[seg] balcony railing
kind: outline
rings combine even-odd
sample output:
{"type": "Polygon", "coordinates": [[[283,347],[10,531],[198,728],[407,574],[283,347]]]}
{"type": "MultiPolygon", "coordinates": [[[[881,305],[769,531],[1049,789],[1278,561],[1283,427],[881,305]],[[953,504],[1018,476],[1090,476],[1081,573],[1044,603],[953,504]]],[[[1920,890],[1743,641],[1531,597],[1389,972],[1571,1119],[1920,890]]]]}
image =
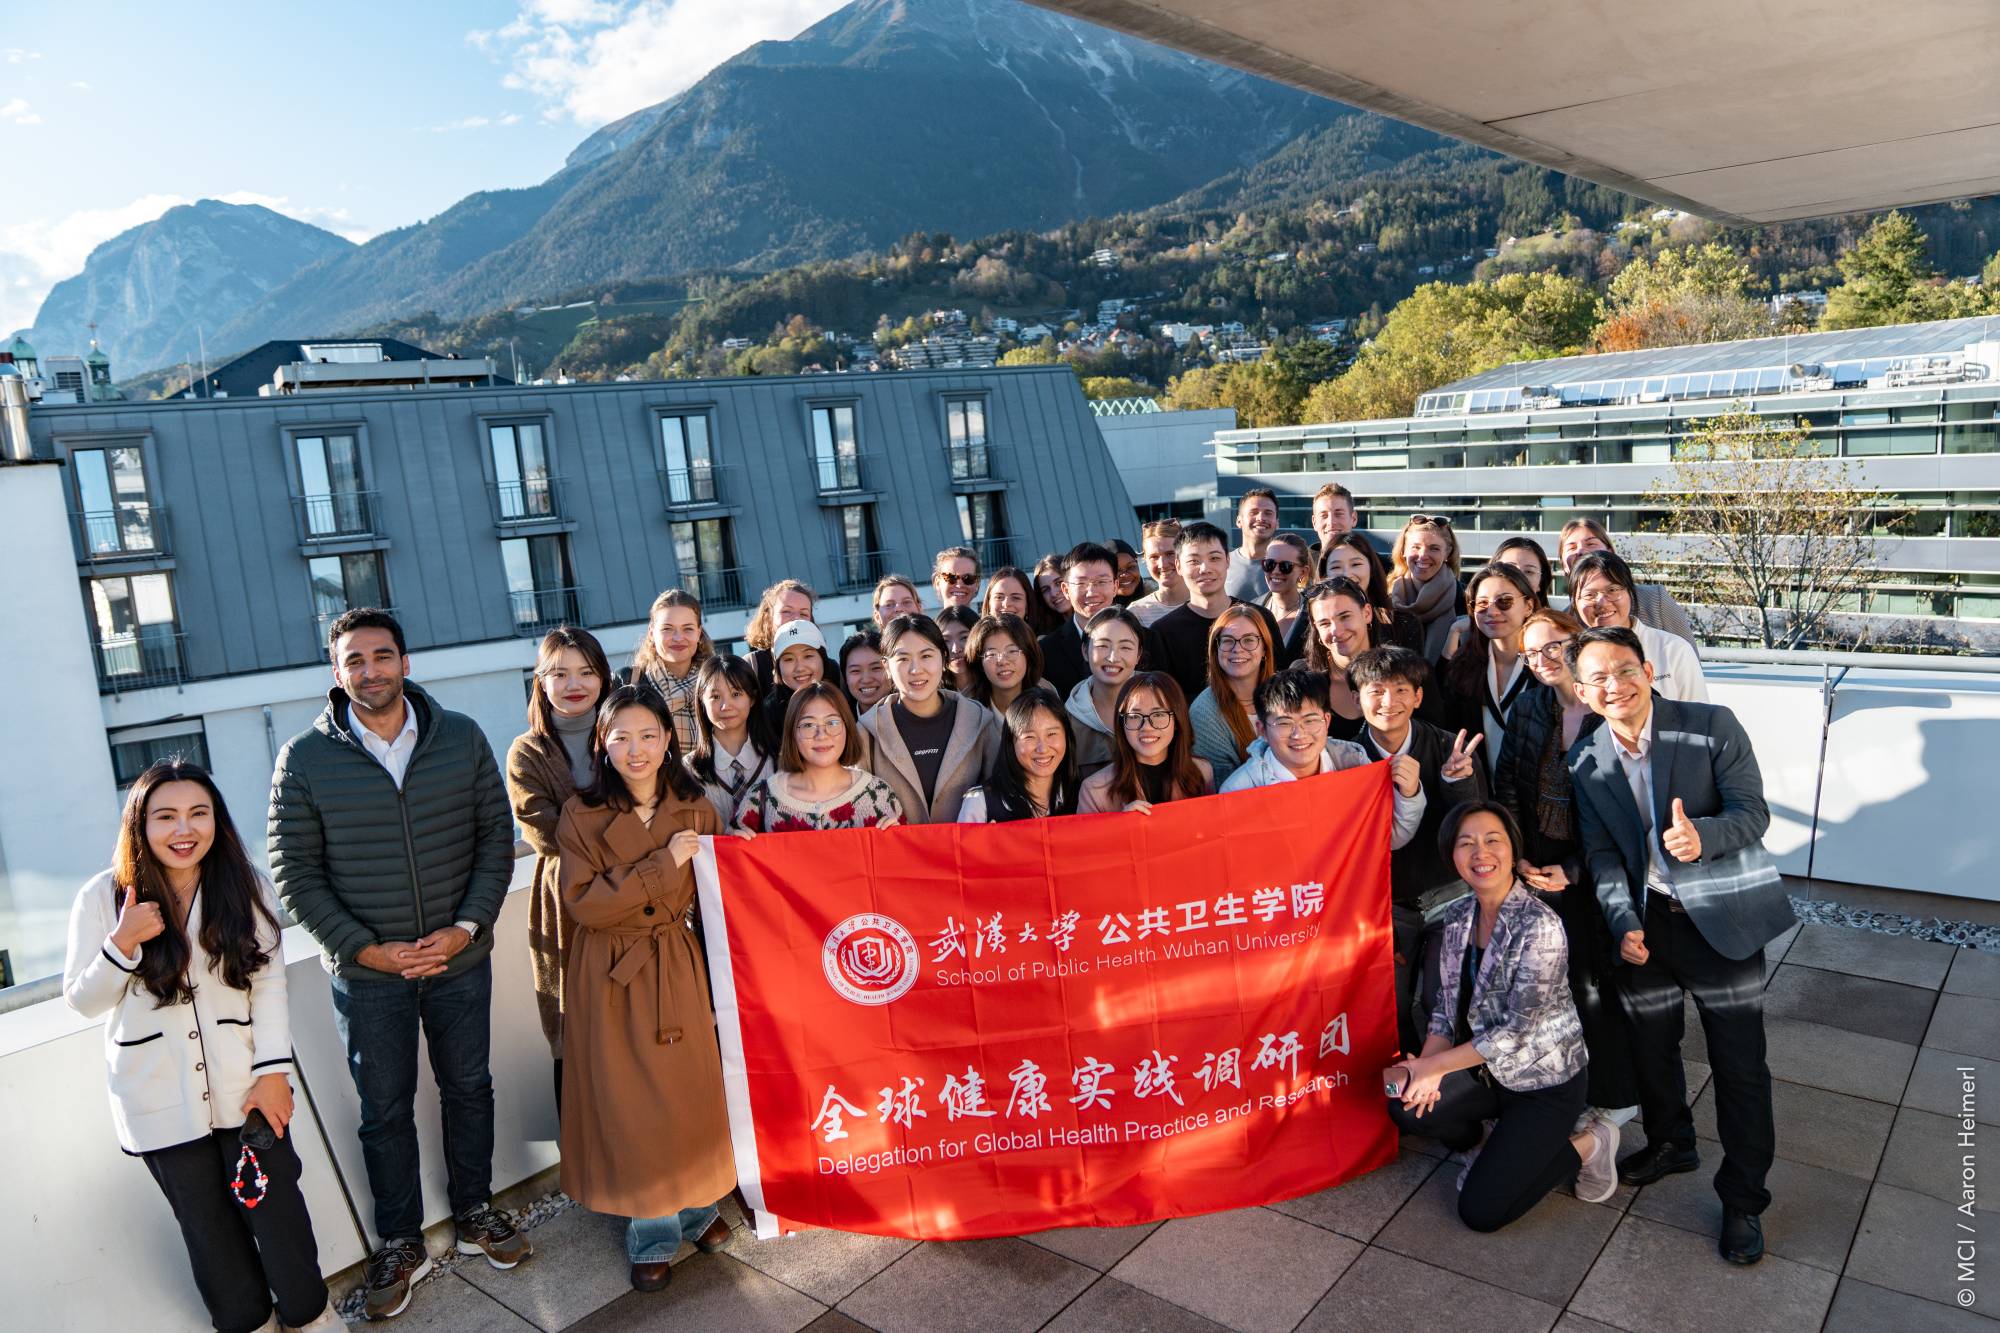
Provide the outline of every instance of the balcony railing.
{"type": "MultiPolygon", "coordinates": [[[[333,623],[342,615],[346,614],[346,609],[317,612],[312,618],[316,633],[317,641],[321,648],[330,650],[329,637],[333,623]]],[[[393,615],[397,612],[395,606],[383,606],[378,608],[393,615]]]]}
{"type": "Polygon", "coordinates": [[[1003,566],[1019,564],[1015,552],[1019,539],[1011,536],[991,536],[969,540],[966,544],[976,553],[981,571],[989,574],[994,570],[1003,566]]]}
{"type": "Polygon", "coordinates": [[[183,650],[185,635],[170,625],[144,626],[131,633],[103,637],[94,643],[94,653],[101,693],[116,694],[132,690],[179,684],[185,677],[183,650]]]}
{"type": "Polygon", "coordinates": [[[872,589],[880,579],[891,571],[895,552],[887,551],[854,552],[842,549],[834,552],[835,586],[838,591],[859,591],[872,589]]]}
{"type": "Polygon", "coordinates": [[[552,521],[564,518],[561,478],[539,477],[516,481],[490,484],[496,522],[504,526],[552,521]]]}
{"type": "Polygon", "coordinates": [[[993,479],[992,466],[994,459],[995,447],[983,440],[946,445],[950,479],[954,482],[983,481],[993,479]]]}
{"type": "Polygon", "coordinates": [[[166,508],[147,502],[130,502],[105,511],[73,511],[71,515],[80,562],[88,563],[157,556],[169,554],[166,508]]]}
{"type": "Polygon", "coordinates": [[[697,465],[686,469],[661,469],[659,474],[664,504],[670,511],[720,505],[729,503],[737,482],[732,474],[739,470],[733,466],[697,465]]]}
{"type": "Polygon", "coordinates": [[[818,492],[823,498],[874,489],[872,484],[878,464],[877,455],[861,452],[839,452],[829,455],[821,454],[814,457],[815,477],[818,492]]]}
{"type": "Polygon", "coordinates": [[[378,491],[339,491],[330,493],[293,496],[292,501],[298,538],[302,545],[373,536],[379,531],[378,491]]]}
{"type": "Polygon", "coordinates": [[[681,579],[681,588],[697,597],[702,603],[705,612],[731,608],[739,608],[749,605],[751,597],[747,590],[749,571],[741,566],[716,569],[700,569],[683,572],[681,579]]]}
{"type": "Polygon", "coordinates": [[[583,611],[584,590],[579,587],[558,588],[515,591],[510,593],[511,613],[516,633],[525,636],[539,635],[560,625],[582,626],[585,622],[583,611]]]}

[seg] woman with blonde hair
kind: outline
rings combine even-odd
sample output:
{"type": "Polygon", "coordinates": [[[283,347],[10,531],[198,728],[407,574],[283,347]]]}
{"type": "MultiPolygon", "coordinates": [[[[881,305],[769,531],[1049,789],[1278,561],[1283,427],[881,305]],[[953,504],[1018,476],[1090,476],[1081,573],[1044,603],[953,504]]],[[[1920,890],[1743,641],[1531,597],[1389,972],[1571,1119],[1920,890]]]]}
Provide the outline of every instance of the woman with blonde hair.
{"type": "Polygon", "coordinates": [[[677,743],[684,754],[692,750],[698,737],[696,687],[700,667],[715,651],[702,622],[701,601],[693,594],[678,588],[662,591],[650,606],[647,631],[636,646],[625,682],[657,694],[675,723],[677,743]]]}
{"type": "Polygon", "coordinates": [[[1276,649],[1264,618],[1249,604],[1237,604],[1225,609],[1212,625],[1208,638],[1207,686],[1188,709],[1195,755],[1209,762],[1218,785],[1246,760],[1250,744],[1258,738],[1252,717],[1256,688],[1275,672],[1276,649]]]}
{"type": "Polygon", "coordinates": [[[1460,548],[1448,517],[1418,514],[1408,520],[1395,542],[1389,592],[1393,607],[1413,613],[1424,628],[1423,656],[1433,664],[1441,659],[1452,626],[1460,612],[1460,591],[1458,583],[1460,548]]]}

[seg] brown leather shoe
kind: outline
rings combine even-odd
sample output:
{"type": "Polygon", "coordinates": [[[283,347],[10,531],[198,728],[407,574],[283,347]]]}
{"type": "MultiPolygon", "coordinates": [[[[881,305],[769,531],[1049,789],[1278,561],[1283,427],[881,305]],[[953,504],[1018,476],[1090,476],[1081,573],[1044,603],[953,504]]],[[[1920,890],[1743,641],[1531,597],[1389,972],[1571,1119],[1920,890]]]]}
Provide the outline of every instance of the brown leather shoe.
{"type": "Polygon", "coordinates": [[[719,1215],[708,1229],[694,1241],[696,1247],[703,1253],[716,1253],[724,1248],[732,1233],[731,1226],[719,1215]]]}
{"type": "Polygon", "coordinates": [[[667,1288],[672,1276],[670,1261],[633,1262],[630,1267],[630,1281],[634,1290],[642,1292],[656,1292],[667,1288]]]}

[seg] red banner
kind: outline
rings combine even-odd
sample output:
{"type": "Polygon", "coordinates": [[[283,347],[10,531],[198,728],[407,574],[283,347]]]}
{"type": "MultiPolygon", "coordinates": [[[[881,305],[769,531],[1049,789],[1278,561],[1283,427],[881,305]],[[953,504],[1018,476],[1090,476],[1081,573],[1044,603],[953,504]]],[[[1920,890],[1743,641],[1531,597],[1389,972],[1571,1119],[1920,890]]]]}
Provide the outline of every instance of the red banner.
{"type": "Polygon", "coordinates": [[[1397,1145],[1377,1077],[1395,1051],[1389,882],[1390,784],[1383,763],[1259,790],[1159,806],[1150,814],[707,839],[696,866],[740,1183],[752,1206],[793,1223],[912,1238],[965,1239],[1080,1225],[1120,1225],[1262,1204],[1323,1189],[1390,1161],[1397,1145]]]}

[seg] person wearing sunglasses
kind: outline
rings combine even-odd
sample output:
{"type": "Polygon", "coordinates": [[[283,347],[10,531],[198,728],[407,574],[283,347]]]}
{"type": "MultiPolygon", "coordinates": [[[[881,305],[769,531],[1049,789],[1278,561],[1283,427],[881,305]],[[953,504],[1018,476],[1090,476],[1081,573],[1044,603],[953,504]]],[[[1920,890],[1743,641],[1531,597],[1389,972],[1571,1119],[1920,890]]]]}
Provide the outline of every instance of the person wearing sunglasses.
{"type": "Polygon", "coordinates": [[[1195,754],[1209,763],[1218,784],[1243,762],[1257,734],[1252,718],[1256,688],[1275,673],[1275,647],[1254,607],[1232,606],[1224,611],[1210,630],[1207,687],[1195,698],[1189,709],[1195,754]]]}
{"type": "Polygon", "coordinates": [[[1117,697],[1112,763],[1083,782],[1078,801],[1078,814],[1128,811],[1148,814],[1155,804],[1206,795],[1214,790],[1213,772],[1207,762],[1194,756],[1185,696],[1171,676],[1161,672],[1141,671],[1128,679],[1117,697]]]}
{"type": "Polygon", "coordinates": [[[1466,584],[1471,626],[1455,654],[1441,664],[1432,719],[1448,729],[1476,730],[1483,733],[1488,770],[1497,760],[1511,708],[1535,679],[1520,651],[1520,632],[1527,619],[1541,604],[1532,583],[1515,567],[1497,562],[1480,569],[1466,584]]]}
{"type": "Polygon", "coordinates": [[[1311,631],[1309,618],[1303,614],[1303,590],[1310,581],[1308,543],[1302,535],[1287,530],[1270,539],[1261,566],[1269,591],[1259,602],[1272,615],[1277,629],[1277,669],[1284,669],[1303,658],[1306,641],[1311,631]]]}
{"type": "Polygon", "coordinates": [[[1423,657],[1432,664],[1442,660],[1451,627],[1461,610],[1459,584],[1460,548],[1448,517],[1418,514],[1408,520],[1395,542],[1389,592],[1393,606],[1412,613],[1424,627],[1423,657]]]}
{"type": "Polygon", "coordinates": [[[952,546],[939,551],[934,560],[931,582],[941,610],[950,607],[976,608],[981,578],[979,562],[975,552],[964,546],[952,546]]]}
{"type": "MultiPolygon", "coordinates": [[[[1553,574],[1548,560],[1539,543],[1532,538],[1518,536],[1505,539],[1496,548],[1490,563],[1510,565],[1522,573],[1536,593],[1538,607],[1551,605],[1553,574]]],[[[1472,626],[1472,617],[1468,615],[1459,617],[1452,628],[1445,652],[1446,661],[1454,657],[1472,626]]]]}
{"type": "Polygon", "coordinates": [[[1630,629],[1644,646],[1653,671],[1652,688],[1665,697],[1686,702],[1709,702],[1705,676],[1695,649],[1685,640],[1637,619],[1638,591],[1630,568],[1621,557],[1608,551],[1594,551],[1578,557],[1571,567],[1568,580],[1572,596],[1571,612],[1588,628],[1620,627],[1630,629]]]}
{"type": "Polygon", "coordinates": [[[1622,1125],[1637,1115],[1637,1089],[1631,1054],[1632,1034],[1616,999],[1614,984],[1617,954],[1601,909],[1585,883],[1568,761],[1570,748],[1601,725],[1576,688],[1564,654],[1583,626],[1566,612],[1542,607],[1529,616],[1521,631],[1522,654],[1536,682],[1515,701],[1492,776],[1495,800],[1511,812],[1520,830],[1516,872],[1523,883],[1560,917],[1568,938],[1570,987],[1589,1053],[1589,1104],[1598,1115],[1622,1125]]]}
{"type": "Polygon", "coordinates": [[[1246,491],[1239,502],[1237,525],[1242,535],[1241,544],[1228,550],[1225,587],[1229,596],[1245,601],[1257,601],[1269,591],[1261,567],[1269,542],[1278,529],[1279,519],[1275,492],[1269,488],[1257,487],[1246,491]]]}
{"type": "Polygon", "coordinates": [[[1644,643],[1629,627],[1588,628],[1574,637],[1565,654],[1583,697],[1605,724],[1572,749],[1570,764],[1585,866],[1624,964],[1616,973],[1620,1003],[1634,1031],[1634,1059],[1647,1146],[1620,1165],[1621,1181],[1642,1186],[1700,1166],[1681,1053],[1686,997],[1692,996],[1703,1024],[1722,1162],[1713,1180],[1723,1213],[1718,1248],[1726,1262],[1757,1263],[1765,1250],[1761,1216],[1772,1199],[1765,1182],[1775,1154],[1774,1114],[1763,1019],[1764,946],[1796,922],[1784,884],[1762,843],[1771,820],[1756,755],[1741,723],[1728,708],[1667,698],[1655,692],[1644,643]]]}

